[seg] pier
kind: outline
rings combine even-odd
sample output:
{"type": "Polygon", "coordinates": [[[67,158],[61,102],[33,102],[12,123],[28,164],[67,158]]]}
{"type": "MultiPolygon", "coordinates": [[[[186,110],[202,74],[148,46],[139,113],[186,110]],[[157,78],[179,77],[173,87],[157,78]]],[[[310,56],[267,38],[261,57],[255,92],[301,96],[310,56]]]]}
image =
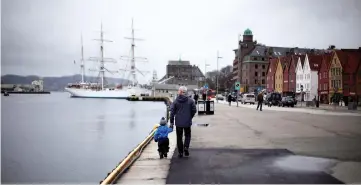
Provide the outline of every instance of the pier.
{"type": "Polygon", "coordinates": [[[167,159],[158,159],[157,144],[152,139],[134,164],[114,182],[118,184],[174,184],[229,183],[233,184],[246,183],[312,183],[316,184],[321,183],[325,184],[342,183],[360,183],[361,179],[358,174],[361,174],[361,125],[359,121],[360,116],[320,114],[313,114],[309,112],[287,112],[264,108],[262,112],[250,108],[230,106],[218,102],[215,106],[215,114],[198,116],[193,119],[192,136],[190,151],[190,157],[178,158],[177,153],[175,132],[170,133],[170,152],[167,159]]]}

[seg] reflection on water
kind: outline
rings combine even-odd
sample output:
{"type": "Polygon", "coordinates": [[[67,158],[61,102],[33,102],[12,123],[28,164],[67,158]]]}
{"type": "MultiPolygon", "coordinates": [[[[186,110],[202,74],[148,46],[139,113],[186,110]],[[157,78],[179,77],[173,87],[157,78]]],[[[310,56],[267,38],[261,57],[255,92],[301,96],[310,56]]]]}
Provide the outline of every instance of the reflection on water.
{"type": "Polygon", "coordinates": [[[99,140],[103,139],[104,132],[105,122],[105,115],[100,115],[96,118],[98,118],[97,120],[97,124],[98,138],[99,140]]]}
{"type": "Polygon", "coordinates": [[[130,109],[130,121],[129,128],[132,129],[136,126],[135,125],[136,112],[132,106],[130,109]]]}
{"type": "Polygon", "coordinates": [[[13,184],[18,183],[99,183],[115,166],[122,159],[138,144],[142,141],[164,113],[165,107],[163,103],[147,102],[131,102],[124,100],[88,99],[72,98],[66,93],[53,93],[49,95],[18,95],[14,94],[1,100],[1,182],[13,184]]]}

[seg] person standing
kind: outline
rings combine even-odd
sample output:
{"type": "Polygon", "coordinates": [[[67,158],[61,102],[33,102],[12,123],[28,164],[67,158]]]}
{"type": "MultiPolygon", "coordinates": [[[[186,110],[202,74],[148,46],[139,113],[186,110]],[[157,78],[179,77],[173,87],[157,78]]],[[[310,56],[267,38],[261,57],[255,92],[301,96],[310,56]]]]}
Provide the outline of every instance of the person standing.
{"type": "Polygon", "coordinates": [[[198,100],[199,96],[198,98],[198,94],[197,92],[194,96],[195,104],[197,104],[198,100]]]}
{"type": "Polygon", "coordinates": [[[257,97],[258,105],[257,104],[257,109],[256,109],[257,111],[259,107],[261,112],[262,110],[263,98],[263,94],[264,93],[260,92],[257,97]]]}
{"type": "Polygon", "coordinates": [[[185,86],[181,86],[178,91],[178,96],[175,101],[171,104],[170,113],[170,128],[173,129],[175,123],[176,128],[177,142],[178,153],[178,157],[183,157],[183,153],[185,156],[189,156],[189,149],[191,137],[191,132],[192,120],[197,111],[194,101],[186,96],[187,89],[185,86]],[[185,136],[184,145],[183,142],[183,131],[185,136]]]}

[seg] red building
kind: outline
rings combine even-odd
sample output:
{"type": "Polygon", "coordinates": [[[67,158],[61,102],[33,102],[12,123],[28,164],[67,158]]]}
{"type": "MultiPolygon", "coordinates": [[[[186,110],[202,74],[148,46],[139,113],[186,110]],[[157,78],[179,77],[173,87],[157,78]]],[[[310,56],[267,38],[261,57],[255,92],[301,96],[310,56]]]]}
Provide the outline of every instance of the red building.
{"type": "Polygon", "coordinates": [[[270,62],[268,66],[267,73],[267,88],[266,86],[267,92],[273,92],[275,88],[275,76],[277,65],[278,60],[277,58],[273,58],[269,60],[270,62]]]}
{"type": "Polygon", "coordinates": [[[287,57],[283,57],[281,60],[282,65],[283,69],[283,88],[282,92],[287,94],[288,92],[292,92],[289,87],[289,80],[290,82],[289,75],[289,68],[292,57],[293,56],[285,56],[287,57]]]}
{"type": "MultiPolygon", "coordinates": [[[[343,71],[342,75],[343,89],[343,96],[346,98],[346,97],[350,97],[354,100],[356,100],[356,88],[357,70],[359,66],[361,59],[361,53],[360,51],[356,52],[350,51],[345,51],[345,52],[347,56],[347,61],[343,62],[346,64],[343,71]]],[[[348,102],[348,100],[344,99],[345,102],[348,102]]]]}
{"type": "Polygon", "coordinates": [[[359,62],[358,68],[356,76],[356,93],[358,105],[360,105],[361,103],[361,62],[359,62]]]}
{"type": "Polygon", "coordinates": [[[322,57],[322,61],[320,69],[318,73],[319,80],[318,81],[319,88],[317,89],[319,90],[318,92],[319,98],[321,103],[325,103],[328,104],[329,102],[328,95],[329,97],[329,73],[328,75],[330,65],[331,63],[333,52],[332,53],[324,54],[322,57]]]}
{"type": "Polygon", "coordinates": [[[288,77],[289,75],[288,79],[289,83],[288,81],[288,88],[290,92],[296,92],[296,67],[298,60],[299,56],[297,55],[293,55],[290,60],[290,62],[288,70],[288,77]]]}

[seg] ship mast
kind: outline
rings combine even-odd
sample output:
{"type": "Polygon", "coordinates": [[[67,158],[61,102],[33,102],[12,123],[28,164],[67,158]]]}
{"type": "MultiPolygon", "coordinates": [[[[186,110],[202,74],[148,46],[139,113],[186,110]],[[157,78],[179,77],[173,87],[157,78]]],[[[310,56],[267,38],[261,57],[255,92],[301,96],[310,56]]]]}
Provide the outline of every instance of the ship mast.
{"type": "MultiPolygon", "coordinates": [[[[131,35],[132,33],[131,38],[127,37],[124,38],[126,39],[130,39],[131,41],[131,57],[130,55],[131,65],[130,64],[131,69],[129,70],[125,69],[121,69],[121,70],[126,71],[130,71],[130,74],[128,74],[132,76],[131,82],[132,80],[132,86],[134,86],[138,85],[138,82],[136,73],[138,72],[142,75],[144,76],[143,72],[144,73],[148,73],[150,71],[139,71],[141,70],[137,69],[135,63],[137,58],[138,59],[142,59],[144,63],[146,60],[147,62],[147,58],[141,57],[135,57],[135,41],[141,41],[144,39],[135,38],[134,27],[133,23],[133,19],[132,18],[131,31],[132,29],[131,35]]],[[[129,57],[125,56],[121,56],[121,59],[129,59],[129,57]]]]}
{"type": "Polygon", "coordinates": [[[81,66],[80,64],[81,70],[81,83],[84,83],[85,67],[84,62],[84,58],[83,43],[83,36],[81,33],[81,66]]]}
{"type": "MultiPolygon", "coordinates": [[[[93,57],[89,58],[89,60],[96,61],[100,62],[99,70],[99,74],[101,81],[101,89],[104,90],[104,85],[105,71],[111,73],[118,72],[116,71],[111,71],[106,68],[105,67],[104,63],[107,62],[111,62],[116,63],[116,61],[114,59],[110,58],[104,58],[104,42],[112,42],[114,41],[104,39],[103,35],[104,35],[102,23],[101,21],[100,39],[95,39],[93,40],[100,41],[100,58],[93,57]]],[[[92,71],[94,71],[93,69],[92,71]]]]}

